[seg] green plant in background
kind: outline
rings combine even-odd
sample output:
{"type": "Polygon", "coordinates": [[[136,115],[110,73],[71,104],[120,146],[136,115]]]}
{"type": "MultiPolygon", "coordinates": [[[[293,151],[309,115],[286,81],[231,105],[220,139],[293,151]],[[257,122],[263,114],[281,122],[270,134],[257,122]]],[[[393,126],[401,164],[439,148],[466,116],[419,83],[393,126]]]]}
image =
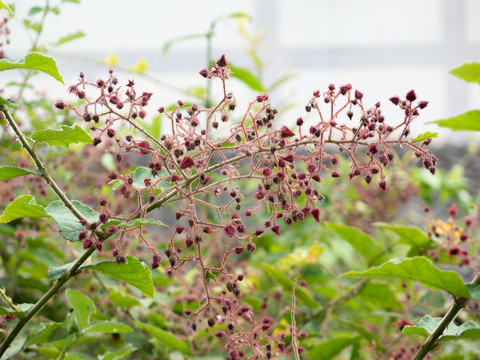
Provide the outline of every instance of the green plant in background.
{"type": "MultiPolygon", "coordinates": [[[[217,106],[204,107],[182,101],[158,110],[172,125],[171,132],[161,131],[158,120],[149,129],[146,112],[151,93],[135,92],[135,85],[110,73],[107,78],[89,81],[83,74],[70,89],[79,101],[73,104],[43,99],[44,114],[36,111],[14,112],[36,102],[18,94],[16,101],[0,98],[3,131],[0,176],[3,212],[0,217],[1,301],[2,359],[221,359],[286,358],[319,359],[432,359],[432,352],[445,359],[474,359],[480,356],[474,340],[480,338],[477,234],[478,208],[460,217],[457,205],[449,207],[446,221],[426,215],[425,228],[401,225],[398,203],[415,195],[410,182],[411,153],[396,155],[391,147],[398,139],[385,134],[387,125],[379,124],[379,106],[363,110],[362,94],[346,85],[315,93],[305,110],[316,109],[327,118],[312,126],[301,119],[275,130],[272,124],[278,113],[264,94],[254,97],[247,111],[239,114],[233,97],[226,92],[217,106]],[[345,102],[361,119],[347,145],[328,135],[340,129],[341,115],[320,108],[323,101],[345,102]],[[225,115],[234,132],[224,140],[208,140],[215,119],[222,127],[225,115]],[[360,130],[382,134],[383,141],[367,142],[359,136],[360,130]],[[343,158],[322,147],[323,140],[340,147],[347,156],[343,158]],[[196,123],[204,113],[211,127],[196,123]],[[88,123],[88,131],[75,122],[78,117],[88,123]],[[128,87],[129,95],[118,92],[119,86],[128,87]]],[[[0,60],[0,69],[38,70],[62,81],[53,58],[30,52],[22,61],[0,60]]],[[[429,177],[435,170],[435,159],[424,148],[434,134],[427,133],[415,138],[400,137],[403,144],[419,154],[429,177]]],[[[215,62],[208,60],[207,75],[224,83],[232,70],[223,56],[215,62]]],[[[394,97],[390,100],[409,114],[422,110],[413,91],[404,100],[394,97]]],[[[45,8],[32,7],[31,16],[54,12],[47,1],[45,8]]],[[[446,196],[463,183],[459,175],[458,182],[442,187],[446,196]]],[[[260,71],[244,78],[244,83],[261,79],[260,71]]],[[[216,25],[212,26],[211,35],[197,35],[211,41],[216,25]]],[[[253,59],[259,71],[262,61],[253,59]]],[[[31,25],[33,31],[44,26],[31,25]]]]}

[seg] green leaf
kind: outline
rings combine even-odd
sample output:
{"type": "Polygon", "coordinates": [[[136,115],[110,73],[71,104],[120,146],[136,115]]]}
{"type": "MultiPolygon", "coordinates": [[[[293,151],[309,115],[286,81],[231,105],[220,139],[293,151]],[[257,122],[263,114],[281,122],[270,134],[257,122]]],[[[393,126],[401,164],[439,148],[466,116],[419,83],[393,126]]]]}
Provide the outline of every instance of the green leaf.
{"type": "Polygon", "coordinates": [[[22,195],[11,202],[6,208],[4,212],[0,218],[0,223],[6,223],[19,218],[27,217],[32,218],[43,217],[47,216],[47,214],[44,207],[37,204],[35,198],[31,195],[22,195]]]}
{"type": "Polygon", "coordinates": [[[399,301],[397,299],[395,292],[391,288],[389,284],[382,283],[370,281],[364,285],[357,296],[361,302],[369,303],[375,306],[380,306],[387,309],[403,309],[403,304],[399,301]]]}
{"type": "Polygon", "coordinates": [[[429,138],[437,138],[438,134],[439,133],[426,132],[424,133],[419,135],[415,138],[411,138],[412,143],[424,141],[428,139],[429,138]]]}
{"type": "Polygon", "coordinates": [[[72,261],[72,262],[59,266],[53,267],[49,267],[48,271],[48,275],[49,281],[55,281],[62,277],[64,273],[65,273],[70,270],[70,268],[74,265],[76,261],[72,261]]]}
{"type": "MultiPolygon", "coordinates": [[[[161,177],[165,177],[169,175],[164,168],[159,172],[157,176],[153,176],[150,169],[146,167],[139,166],[129,175],[134,179],[132,186],[138,189],[145,189],[146,187],[144,180],[146,178],[151,179],[152,184],[156,182],[156,178],[161,177]]],[[[156,185],[157,189],[161,189],[162,191],[166,189],[170,186],[170,180],[162,180],[156,185]]]]}
{"type": "Polygon", "coordinates": [[[442,289],[450,293],[455,296],[469,297],[470,295],[460,276],[453,271],[449,271],[439,270],[427,257],[416,257],[412,258],[403,258],[393,259],[384,263],[378,267],[373,267],[362,272],[349,272],[341,275],[340,277],[364,277],[391,278],[396,277],[420,281],[425,286],[434,290],[442,289]]]}
{"type": "Polygon", "coordinates": [[[49,145],[54,145],[67,147],[69,145],[73,143],[93,143],[93,141],[86,131],[81,127],[77,123],[71,126],[61,125],[61,129],[56,129],[54,130],[50,129],[40,130],[33,133],[31,137],[34,141],[39,142],[44,142],[49,145]]]}
{"type": "Polygon", "coordinates": [[[86,295],[79,291],[72,289],[67,289],[65,292],[68,302],[73,309],[74,310],[73,315],[78,326],[80,330],[85,329],[90,322],[91,315],[95,312],[96,308],[94,302],[86,295]]]}
{"type": "Polygon", "coordinates": [[[62,323],[50,322],[48,323],[41,323],[38,328],[35,329],[35,331],[31,332],[27,338],[27,347],[34,344],[38,345],[47,342],[54,332],[62,326],[62,323]]]}
{"type": "Polygon", "coordinates": [[[233,66],[231,66],[232,73],[230,77],[235,78],[241,81],[254,91],[262,92],[264,91],[264,87],[263,86],[257,77],[248,70],[244,68],[233,66]]]}
{"type": "Polygon", "coordinates": [[[93,332],[100,332],[112,334],[117,333],[117,334],[124,333],[133,332],[133,329],[129,326],[125,324],[119,322],[111,321],[105,320],[107,321],[96,321],[84,328],[84,333],[93,332]]]}
{"type": "Polygon", "coordinates": [[[471,298],[477,301],[480,301],[480,285],[478,284],[467,284],[466,286],[470,294],[470,298],[471,298]]]}
{"type": "Polygon", "coordinates": [[[348,242],[354,249],[368,261],[370,261],[375,258],[378,254],[382,252],[383,248],[380,244],[375,243],[373,239],[365,233],[356,227],[340,224],[335,224],[326,222],[326,225],[344,240],[348,242]]]}
{"type": "Polygon", "coordinates": [[[136,324],[139,328],[144,330],[151,334],[170,350],[177,350],[186,355],[193,356],[193,352],[191,350],[189,345],[185,342],[179,339],[173,334],[169,332],[163,330],[154,326],[138,322],[136,324]]]}
{"type": "Polygon", "coordinates": [[[77,32],[61,37],[57,42],[52,45],[57,46],[58,46],[77,39],[87,36],[86,35],[85,33],[81,31],[77,31],[77,32]]]}
{"type": "Polygon", "coordinates": [[[14,109],[18,108],[18,104],[16,101],[9,99],[5,99],[1,97],[0,98],[0,110],[2,110],[2,106],[9,108],[13,108],[14,109]]]}
{"type": "MultiPolygon", "coordinates": [[[[78,241],[78,233],[86,228],[80,224],[80,223],[76,216],[59,200],[57,200],[49,204],[45,209],[46,213],[53,219],[57,226],[60,235],[65,239],[72,242],[78,241]]],[[[88,206],[74,199],[72,203],[77,210],[85,217],[88,222],[97,222],[100,215],[88,206]]]]}
{"type": "Polygon", "coordinates": [[[359,337],[343,336],[338,336],[315,346],[307,353],[312,359],[319,360],[328,360],[333,359],[348,346],[356,342],[360,339],[359,337]]]}
{"type": "MultiPolygon", "coordinates": [[[[468,321],[459,326],[452,322],[448,325],[442,335],[437,341],[443,341],[465,339],[480,339],[480,325],[472,321],[468,321]]],[[[425,315],[416,325],[412,326],[408,325],[404,327],[402,332],[405,334],[414,334],[428,337],[436,328],[443,318],[439,317],[434,318],[429,315],[425,315]]]]}
{"type": "Polygon", "coordinates": [[[128,355],[137,350],[137,348],[130,344],[126,344],[121,350],[119,350],[98,356],[98,360],[120,360],[126,358],[128,355]]]}
{"type": "Polygon", "coordinates": [[[207,38],[207,34],[192,34],[190,35],[182,36],[174,38],[166,42],[163,47],[163,54],[167,53],[170,48],[176,43],[188,40],[202,38],[206,39],[207,38]]]}
{"type": "Polygon", "coordinates": [[[118,291],[115,291],[110,294],[109,299],[112,303],[119,307],[124,308],[130,308],[134,306],[137,306],[141,304],[136,298],[118,291]]]}
{"type": "Polygon", "coordinates": [[[2,9],[2,8],[8,11],[12,14],[13,14],[13,13],[12,9],[8,6],[2,1],[0,1],[0,9],[2,9]]]}
{"type": "Polygon", "coordinates": [[[442,127],[447,127],[454,131],[460,131],[458,130],[469,131],[480,131],[480,110],[472,110],[458,116],[431,122],[431,123],[435,123],[442,127]]]}
{"type": "Polygon", "coordinates": [[[213,280],[214,280],[216,284],[217,283],[217,279],[215,275],[209,271],[207,271],[206,274],[206,280],[207,284],[210,284],[210,281],[213,280]]]}
{"type": "Polygon", "coordinates": [[[393,226],[386,224],[381,223],[377,223],[376,225],[385,229],[391,230],[400,236],[399,242],[417,248],[429,248],[431,240],[421,229],[416,227],[410,226],[393,226]]]}
{"type": "MultiPolygon", "coordinates": [[[[282,286],[285,293],[291,294],[293,287],[293,282],[281,271],[266,263],[261,263],[265,271],[274,281],[276,283],[282,286]]],[[[295,289],[295,293],[296,297],[299,301],[312,308],[318,307],[319,305],[313,298],[311,294],[302,288],[298,286],[295,289]]]]}
{"type": "Polygon", "coordinates": [[[0,181],[6,180],[7,179],[16,177],[21,176],[33,174],[34,175],[39,175],[42,173],[38,170],[29,170],[14,166],[1,166],[0,169],[0,181]]]}
{"type": "Polygon", "coordinates": [[[17,355],[19,352],[23,351],[26,340],[26,337],[21,337],[16,339],[15,339],[10,346],[5,352],[0,359],[1,360],[5,360],[10,359],[17,355]]]}
{"type": "Polygon", "coordinates": [[[60,82],[64,84],[62,77],[59,73],[55,60],[52,58],[38,53],[32,52],[23,58],[17,61],[13,62],[7,59],[0,59],[0,71],[14,69],[28,69],[37,70],[45,73],[53,77],[60,82]]]}
{"type": "Polygon", "coordinates": [[[141,218],[140,218],[129,221],[128,223],[125,223],[117,225],[118,227],[127,228],[139,226],[157,225],[166,226],[168,226],[162,222],[158,220],[141,218]]]}
{"type": "Polygon", "coordinates": [[[447,355],[441,356],[436,359],[437,360],[465,360],[464,355],[460,354],[449,354],[447,355]]]}
{"type": "Polygon", "coordinates": [[[142,262],[141,262],[133,256],[127,254],[127,264],[118,264],[114,261],[106,261],[95,264],[83,266],[82,269],[87,268],[98,272],[102,274],[125,282],[139,289],[146,297],[154,297],[154,288],[150,269],[142,262]]]}
{"type": "Polygon", "coordinates": [[[43,11],[44,10],[43,8],[38,6],[35,6],[31,8],[30,9],[27,16],[32,16],[43,11]]]}
{"type": "Polygon", "coordinates": [[[0,315],[11,314],[19,317],[22,318],[24,317],[26,312],[30,310],[33,306],[33,304],[25,303],[21,303],[23,304],[18,304],[14,305],[19,309],[17,310],[7,307],[0,306],[0,315]]]}
{"type": "Polygon", "coordinates": [[[474,62],[470,63],[466,63],[456,68],[451,70],[450,73],[455,76],[468,82],[473,82],[480,83],[480,63],[474,62]]]}

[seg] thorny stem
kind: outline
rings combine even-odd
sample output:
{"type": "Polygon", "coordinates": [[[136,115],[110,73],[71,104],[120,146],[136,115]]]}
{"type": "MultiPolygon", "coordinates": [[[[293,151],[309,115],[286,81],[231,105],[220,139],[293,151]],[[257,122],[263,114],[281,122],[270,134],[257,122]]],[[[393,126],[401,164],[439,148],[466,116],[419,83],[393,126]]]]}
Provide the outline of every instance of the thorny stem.
{"type": "MultiPolygon", "coordinates": [[[[435,329],[426,340],[413,359],[414,360],[421,360],[425,358],[429,352],[433,350],[439,337],[441,336],[449,325],[455,318],[460,311],[469,303],[470,299],[468,298],[456,298],[454,303],[449,310],[442,320],[435,329]]],[[[471,284],[480,284],[480,276],[477,276],[471,284]]]]}

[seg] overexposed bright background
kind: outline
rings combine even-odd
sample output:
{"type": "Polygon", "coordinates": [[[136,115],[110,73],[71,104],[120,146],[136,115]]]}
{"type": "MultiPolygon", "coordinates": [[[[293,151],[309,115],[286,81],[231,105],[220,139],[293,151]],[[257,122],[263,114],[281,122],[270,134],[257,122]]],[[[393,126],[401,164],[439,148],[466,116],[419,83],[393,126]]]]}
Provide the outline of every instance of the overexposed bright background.
{"type": "MultiPolygon", "coordinates": [[[[468,61],[480,61],[480,0],[405,0],[401,1],[371,0],[248,0],[236,1],[214,0],[177,0],[173,1],[153,0],[82,0],[80,5],[63,3],[61,16],[48,18],[41,43],[56,42],[61,36],[81,30],[88,36],[67,44],[50,54],[56,58],[66,85],[58,84],[44,76],[37,78],[37,83],[55,97],[66,97],[66,86],[75,82],[81,70],[93,81],[100,77],[106,77],[107,66],[87,60],[97,60],[110,54],[117,54],[121,66],[130,67],[142,57],[147,59],[149,67],[148,73],[164,82],[181,88],[205,84],[197,72],[205,67],[206,50],[205,41],[196,39],[176,44],[165,55],[161,51],[166,41],[179,36],[207,32],[212,19],[240,11],[250,14],[251,20],[245,22],[247,33],[263,35],[257,51],[260,57],[269,64],[264,74],[264,80],[267,85],[285,73],[297,75],[271,97],[272,103],[283,101],[298,103],[295,109],[284,113],[285,124],[305,114],[303,107],[316,89],[325,90],[329,83],[343,84],[348,82],[365,94],[365,101],[372,104],[381,100],[386,118],[402,116],[387,100],[391,95],[403,95],[412,88],[417,92],[419,99],[430,101],[413,132],[440,131],[436,126],[423,123],[459,114],[471,109],[480,108],[480,86],[462,81],[449,74],[449,70],[468,61]]],[[[249,45],[240,33],[238,20],[233,19],[219,23],[213,42],[213,53],[215,58],[223,54],[236,65],[248,68],[253,65],[245,50],[249,45]]],[[[120,79],[134,78],[143,90],[154,92],[152,110],[183,97],[182,93],[130,73],[117,72],[120,79]]],[[[30,41],[22,27],[14,21],[10,24],[12,44],[6,49],[9,56],[22,57],[29,48],[30,41]]],[[[236,95],[241,104],[251,100],[252,93],[241,83],[232,81],[230,88],[236,95]]],[[[465,133],[442,130],[439,142],[449,141],[460,142],[472,135],[465,133]]],[[[44,1],[23,0],[15,2],[19,14],[25,13],[34,5],[43,5],[44,1]]],[[[2,75],[1,82],[12,80],[16,74],[2,75]]]]}

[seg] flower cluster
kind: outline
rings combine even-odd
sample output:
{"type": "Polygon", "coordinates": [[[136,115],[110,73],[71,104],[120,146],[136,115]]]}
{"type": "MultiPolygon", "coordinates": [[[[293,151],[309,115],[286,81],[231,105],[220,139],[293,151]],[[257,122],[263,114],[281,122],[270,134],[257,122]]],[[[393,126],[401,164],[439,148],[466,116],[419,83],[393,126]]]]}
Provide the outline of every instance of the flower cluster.
{"type": "Polygon", "coordinates": [[[163,106],[157,110],[170,124],[170,131],[158,139],[146,131],[137,119],[146,119],[152,93],[136,91],[134,80],[122,84],[110,70],[108,78],[89,83],[81,72],[79,82],[68,89],[85,103],[77,107],[60,102],[55,105],[59,109],[69,108],[89,124],[94,136],[93,145],[98,147],[107,139],[115,144],[115,158],[120,165],[132,153],[147,159],[149,173],[140,180],[131,174],[111,171],[106,180],[113,183],[117,194],[127,199],[134,199],[135,209],[125,216],[106,210],[106,201],[100,200],[103,209],[98,222],[81,224],[87,228],[78,235],[85,248],[94,247],[102,251],[102,244],[96,236],[96,231],[103,229],[111,234],[120,234],[112,252],[118,263],[125,262],[125,234],[135,234],[152,252],[152,269],[161,265],[160,244],[151,244],[141,222],[131,227],[117,227],[113,224],[144,218],[155,209],[176,203],[174,215],[177,222],[165,242],[166,271],[169,276],[179,275],[187,263],[198,266],[203,285],[202,306],[185,314],[194,318],[191,327],[195,330],[197,326],[195,319],[202,313],[207,313],[209,327],[219,322],[228,324],[228,331],[217,332],[215,336],[228,339],[229,359],[239,359],[245,356],[244,347],[253,355],[262,354],[267,358],[289,355],[293,350],[281,339],[265,336],[272,327],[272,319],[255,320],[250,308],[240,304],[242,274],[236,274],[229,260],[245,252],[255,252],[259,238],[267,231],[280,235],[283,228],[310,218],[319,223],[322,218],[321,201],[325,199],[317,187],[325,178],[362,177],[367,184],[376,184],[385,192],[389,186],[384,171],[394,160],[393,145],[400,145],[412,151],[433,174],[438,160],[425,149],[432,139],[410,140],[410,125],[427,105],[425,101],[418,102],[414,90],[408,92],[405,98],[391,97],[391,102],[402,109],[401,120],[396,123],[384,118],[380,102],[370,107],[364,104],[363,94],[349,84],[338,86],[332,84],[324,91],[314,91],[305,108],[305,113],[291,125],[279,123],[279,112],[269,101],[268,93],[259,95],[249,103],[245,111],[238,115],[236,96],[226,90],[226,81],[232,72],[224,55],[211,68],[200,71],[200,75],[213,80],[219,79],[223,87],[223,97],[214,107],[206,108],[179,100],[168,112],[163,106]],[[223,254],[209,265],[201,252],[212,237],[221,237],[223,254]],[[344,175],[337,167],[341,155],[351,161],[350,171],[344,175]],[[209,282],[214,273],[224,282],[220,294],[209,282]],[[256,213],[267,214],[259,226],[250,218],[256,213]],[[256,183],[254,189],[240,186],[247,181],[256,183]],[[267,347],[259,345],[262,338],[270,339],[267,347]],[[202,209],[208,209],[208,217],[202,209]]]}

